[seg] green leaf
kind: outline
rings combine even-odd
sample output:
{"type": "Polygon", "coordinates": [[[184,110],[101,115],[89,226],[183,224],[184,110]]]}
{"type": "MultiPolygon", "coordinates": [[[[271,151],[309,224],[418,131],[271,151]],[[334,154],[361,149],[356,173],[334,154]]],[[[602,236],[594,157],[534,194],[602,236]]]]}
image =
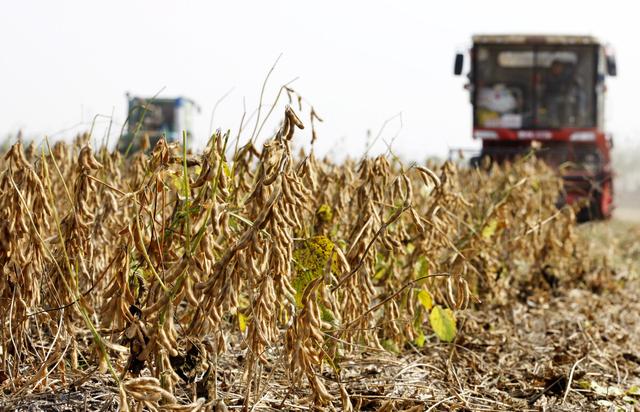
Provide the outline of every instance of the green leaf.
{"type": "Polygon", "coordinates": [[[423,317],[421,313],[417,312],[414,315],[413,321],[412,324],[415,330],[420,330],[423,324],[423,317]]]}
{"type": "Polygon", "coordinates": [[[427,260],[424,256],[421,256],[416,263],[415,268],[415,279],[427,276],[429,273],[429,264],[427,260]]]}
{"type": "Polygon", "coordinates": [[[423,307],[428,311],[433,307],[433,301],[432,297],[428,291],[426,290],[421,290],[418,294],[418,298],[423,307]]]}
{"type": "Polygon", "coordinates": [[[414,342],[419,348],[422,348],[424,345],[426,338],[423,332],[421,330],[418,335],[415,339],[414,342]]]}
{"type": "Polygon", "coordinates": [[[321,319],[322,321],[327,323],[334,327],[335,327],[339,326],[339,322],[332,311],[328,308],[321,304],[320,303],[321,319]]]}
{"type": "Polygon", "coordinates": [[[375,272],[374,277],[375,280],[379,280],[383,278],[386,273],[388,268],[385,266],[383,267],[381,267],[375,272]]]}
{"type": "Polygon", "coordinates": [[[493,219],[489,222],[488,222],[482,230],[482,237],[486,239],[487,239],[491,238],[494,234],[496,230],[497,226],[497,220],[493,219]]]}
{"type": "Polygon", "coordinates": [[[381,340],[381,344],[384,349],[388,351],[397,354],[401,353],[400,352],[400,350],[397,345],[394,341],[389,339],[381,340]]]}
{"type": "Polygon", "coordinates": [[[432,328],[441,341],[449,342],[453,341],[457,333],[456,320],[453,312],[449,309],[443,309],[441,306],[437,305],[433,307],[429,319],[432,328]]]}

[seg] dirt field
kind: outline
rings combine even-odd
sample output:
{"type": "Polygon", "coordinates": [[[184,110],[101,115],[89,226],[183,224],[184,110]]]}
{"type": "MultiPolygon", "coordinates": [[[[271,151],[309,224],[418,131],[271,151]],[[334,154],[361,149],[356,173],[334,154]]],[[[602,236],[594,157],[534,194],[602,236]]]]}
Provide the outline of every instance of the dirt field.
{"type": "Polygon", "coordinates": [[[618,221],[640,223],[640,194],[634,193],[621,193],[616,195],[615,203],[616,205],[614,212],[614,218],[618,221]]]}
{"type": "Polygon", "coordinates": [[[619,221],[624,222],[640,223],[640,209],[629,207],[620,207],[615,210],[614,214],[614,218],[619,221]]]}

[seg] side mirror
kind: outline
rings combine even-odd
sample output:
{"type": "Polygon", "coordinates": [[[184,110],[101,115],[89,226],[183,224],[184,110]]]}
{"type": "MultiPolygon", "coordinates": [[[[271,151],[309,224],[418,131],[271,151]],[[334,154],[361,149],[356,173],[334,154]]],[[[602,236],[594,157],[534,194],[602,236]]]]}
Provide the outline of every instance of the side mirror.
{"type": "Polygon", "coordinates": [[[615,56],[611,55],[607,55],[606,58],[606,66],[607,74],[610,76],[615,77],[617,74],[617,68],[615,56]]]}
{"type": "Polygon", "coordinates": [[[460,75],[462,74],[464,59],[464,55],[461,53],[457,53],[455,57],[454,68],[454,75],[460,75]]]}

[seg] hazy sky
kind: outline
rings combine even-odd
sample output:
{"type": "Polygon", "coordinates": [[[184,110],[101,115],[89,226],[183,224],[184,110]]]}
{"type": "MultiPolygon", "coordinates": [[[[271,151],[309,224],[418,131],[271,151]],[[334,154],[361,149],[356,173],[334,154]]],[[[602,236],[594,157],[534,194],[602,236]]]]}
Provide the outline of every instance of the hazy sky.
{"type": "MultiPolygon", "coordinates": [[[[639,94],[640,90],[640,30],[633,1],[567,1],[313,1],[85,1],[3,1],[0,10],[0,137],[22,128],[26,136],[38,139],[47,134],[57,138],[71,137],[73,131],[58,132],[85,122],[74,130],[87,129],[94,114],[112,114],[119,125],[126,117],[125,91],[150,96],[165,86],[164,97],[182,95],[196,100],[202,108],[195,125],[199,142],[204,141],[209,131],[210,113],[216,101],[233,88],[216,112],[215,127],[237,129],[243,110],[243,97],[249,113],[257,106],[261,85],[276,57],[283,54],[270,80],[265,102],[271,103],[281,84],[299,76],[291,86],[302,94],[325,120],[319,127],[318,153],[359,154],[364,150],[368,128],[376,135],[386,119],[392,118],[381,136],[388,141],[398,134],[392,148],[404,157],[419,160],[432,153],[445,154],[448,147],[472,146],[469,97],[463,88],[464,80],[451,75],[454,52],[468,48],[471,34],[517,32],[593,34],[611,43],[617,51],[619,77],[608,82],[608,127],[616,134],[618,142],[640,140],[639,94]]],[[[103,118],[94,135],[101,140],[105,129],[103,118]]],[[[274,122],[280,117],[285,98],[274,114],[274,122]]],[[[299,135],[298,142],[308,143],[309,135],[299,135]]],[[[263,139],[272,132],[274,124],[264,130],[263,139]]],[[[375,150],[386,149],[380,140],[375,150]]]]}

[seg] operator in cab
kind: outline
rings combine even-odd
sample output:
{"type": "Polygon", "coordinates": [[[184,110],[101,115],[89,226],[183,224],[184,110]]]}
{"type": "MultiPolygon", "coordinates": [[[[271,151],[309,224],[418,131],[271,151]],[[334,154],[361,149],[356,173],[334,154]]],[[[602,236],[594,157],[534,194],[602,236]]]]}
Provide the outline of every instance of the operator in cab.
{"type": "Polygon", "coordinates": [[[583,116],[586,110],[585,106],[585,100],[582,95],[580,86],[581,82],[580,78],[575,74],[575,64],[555,59],[551,64],[543,76],[542,83],[542,99],[541,99],[543,114],[539,117],[546,118],[545,126],[554,128],[569,127],[576,125],[579,121],[580,116],[583,116]]]}

